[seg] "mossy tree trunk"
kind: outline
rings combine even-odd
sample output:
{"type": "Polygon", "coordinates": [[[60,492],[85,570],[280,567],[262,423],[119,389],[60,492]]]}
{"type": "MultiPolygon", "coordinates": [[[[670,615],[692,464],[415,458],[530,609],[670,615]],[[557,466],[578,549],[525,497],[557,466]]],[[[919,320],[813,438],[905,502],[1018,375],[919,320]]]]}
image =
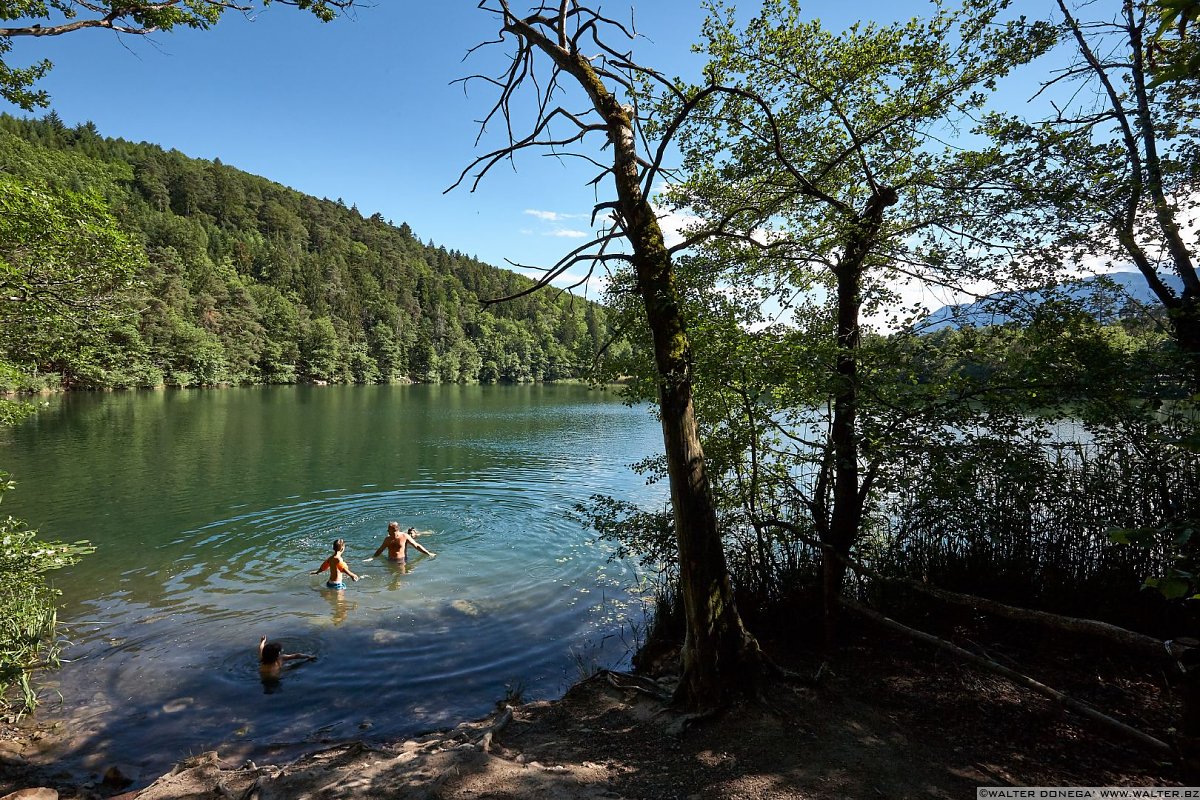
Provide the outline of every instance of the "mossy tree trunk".
{"type": "Polygon", "coordinates": [[[686,622],[682,677],[675,697],[678,705],[691,709],[718,706],[734,692],[752,687],[765,662],[755,639],[747,632],[737,611],[694,412],[691,351],[671,257],[658,218],[641,185],[644,161],[639,157],[632,110],[610,92],[590,61],[576,49],[565,34],[566,19],[557,20],[560,36],[552,40],[538,26],[545,18],[522,19],[510,14],[505,3],[504,29],[553,60],[560,75],[569,75],[583,88],[604,126],[612,156],[612,175],[617,194],[613,216],[633,252],[630,258],[653,342],[664,443],[679,552],[680,591],[686,622]]]}

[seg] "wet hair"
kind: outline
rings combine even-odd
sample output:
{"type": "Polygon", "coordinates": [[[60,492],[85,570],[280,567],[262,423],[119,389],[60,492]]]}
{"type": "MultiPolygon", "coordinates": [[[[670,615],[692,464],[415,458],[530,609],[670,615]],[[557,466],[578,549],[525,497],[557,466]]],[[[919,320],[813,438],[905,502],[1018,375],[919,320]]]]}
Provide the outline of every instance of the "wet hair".
{"type": "Polygon", "coordinates": [[[410,525],[410,529],[409,527],[408,532],[413,533],[415,533],[415,527],[411,527],[410,525]]]}
{"type": "Polygon", "coordinates": [[[389,532],[396,531],[400,530],[400,526],[398,522],[393,521],[389,522],[387,527],[389,532]]]}
{"type": "Polygon", "coordinates": [[[340,549],[345,549],[345,539],[340,538],[333,541],[333,550],[335,553],[340,549]]]}
{"type": "Polygon", "coordinates": [[[270,664],[278,661],[282,650],[282,645],[277,642],[269,642],[263,646],[260,659],[262,664],[270,664]]]}

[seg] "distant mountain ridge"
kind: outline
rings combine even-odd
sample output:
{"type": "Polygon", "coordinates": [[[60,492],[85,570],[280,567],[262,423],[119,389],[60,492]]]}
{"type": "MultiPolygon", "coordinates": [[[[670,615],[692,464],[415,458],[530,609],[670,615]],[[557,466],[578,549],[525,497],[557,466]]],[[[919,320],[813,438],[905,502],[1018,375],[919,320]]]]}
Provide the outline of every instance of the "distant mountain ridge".
{"type": "MultiPolygon", "coordinates": [[[[922,333],[930,333],[949,328],[980,327],[1005,324],[1022,318],[1021,311],[1029,311],[1051,299],[1067,300],[1079,303],[1099,320],[1107,322],[1117,319],[1122,313],[1138,306],[1156,307],[1159,303],[1142,275],[1135,271],[1116,271],[1064,282],[1054,289],[1000,292],[970,303],[943,306],[917,322],[913,328],[922,333]]],[[[1177,276],[1167,275],[1163,281],[1177,291],[1182,291],[1182,282],[1177,276]]]]}

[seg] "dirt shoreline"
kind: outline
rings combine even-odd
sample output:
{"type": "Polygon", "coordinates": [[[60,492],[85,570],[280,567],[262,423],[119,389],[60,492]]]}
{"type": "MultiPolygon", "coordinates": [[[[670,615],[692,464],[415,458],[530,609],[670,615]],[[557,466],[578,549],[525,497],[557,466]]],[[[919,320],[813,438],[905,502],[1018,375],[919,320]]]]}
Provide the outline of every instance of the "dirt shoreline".
{"type": "MultiPolygon", "coordinates": [[[[135,791],[93,774],[88,781],[24,762],[11,745],[0,744],[0,796],[24,788],[49,787],[62,798],[162,800],[180,798],[292,799],[297,798],[563,798],[567,800],[799,798],[973,798],[977,786],[1174,786],[1180,784],[1175,766],[1113,739],[1047,700],[918,645],[866,628],[852,633],[829,660],[787,639],[764,643],[781,663],[810,676],[825,662],[824,680],[815,687],[784,683],[770,685],[765,696],[690,725],[653,695],[672,686],[669,675],[656,683],[604,671],[571,688],[562,699],[517,705],[487,718],[400,742],[347,741],[287,762],[268,765],[223,760],[220,750],[198,756],[135,791]]],[[[995,626],[967,630],[972,641],[1024,664],[1041,678],[1157,736],[1168,737],[1178,706],[1147,667],[1105,647],[1046,639],[1027,631],[995,626]]]]}

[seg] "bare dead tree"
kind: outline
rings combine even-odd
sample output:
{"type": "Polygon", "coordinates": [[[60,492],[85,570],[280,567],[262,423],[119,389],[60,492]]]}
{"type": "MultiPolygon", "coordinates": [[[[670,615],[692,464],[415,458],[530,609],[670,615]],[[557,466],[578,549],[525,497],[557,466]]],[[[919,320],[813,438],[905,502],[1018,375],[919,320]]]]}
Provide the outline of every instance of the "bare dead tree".
{"type": "Polygon", "coordinates": [[[504,125],[505,144],[472,160],[448,191],[466,183],[473,190],[492,168],[524,151],[537,150],[583,158],[600,169],[592,184],[612,183],[616,198],[595,204],[592,220],[604,214],[606,222],[597,236],[564,256],[522,294],[542,288],[579,265],[587,266],[587,278],[597,266],[618,262],[630,268],[634,290],[643,302],[659,377],[658,394],[679,555],[680,593],[686,621],[681,680],[675,695],[676,704],[689,709],[712,707],[725,701],[733,691],[755,688],[770,665],[736,610],[693,406],[691,345],[685,325],[672,255],[695,239],[669,249],[650,197],[655,181],[665,174],[663,162],[673,136],[690,113],[715,94],[740,90],[716,86],[687,91],[633,59],[632,53],[613,44],[635,40],[634,29],[577,0],[538,3],[522,17],[507,0],[481,0],[479,8],[495,15],[500,25],[498,39],[475,46],[468,55],[485,46],[510,48],[507,65],[499,75],[475,74],[462,80],[487,84],[498,93],[495,101],[481,121],[481,137],[489,125],[504,125]],[[649,85],[673,99],[669,118],[658,117],[641,90],[649,85]],[[533,96],[536,109],[531,120],[522,120],[514,102],[533,96]],[[584,96],[579,108],[570,108],[558,101],[573,92],[584,96]]]}

